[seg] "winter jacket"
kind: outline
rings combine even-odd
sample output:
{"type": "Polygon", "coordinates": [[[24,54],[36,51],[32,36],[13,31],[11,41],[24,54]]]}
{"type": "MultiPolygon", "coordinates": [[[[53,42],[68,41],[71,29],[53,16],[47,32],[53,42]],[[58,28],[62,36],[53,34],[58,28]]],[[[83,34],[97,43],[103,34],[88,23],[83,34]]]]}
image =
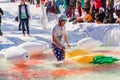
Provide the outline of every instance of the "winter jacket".
{"type": "Polygon", "coordinates": [[[25,6],[25,8],[26,18],[30,18],[30,12],[26,4],[24,5],[19,5],[19,9],[18,18],[21,19],[22,19],[21,14],[21,7],[24,6],[25,6]]]}
{"type": "Polygon", "coordinates": [[[95,0],[94,3],[95,9],[100,9],[98,8],[102,7],[103,3],[102,5],[102,0],[95,0]]]}

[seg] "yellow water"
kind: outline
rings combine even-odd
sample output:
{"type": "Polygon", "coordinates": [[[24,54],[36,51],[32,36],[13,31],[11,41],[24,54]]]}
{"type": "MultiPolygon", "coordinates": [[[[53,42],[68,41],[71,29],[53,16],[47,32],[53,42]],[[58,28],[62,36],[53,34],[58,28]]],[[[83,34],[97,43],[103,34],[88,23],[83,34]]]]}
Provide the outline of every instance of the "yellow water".
{"type": "MultiPolygon", "coordinates": [[[[32,58],[22,65],[16,65],[7,61],[3,58],[0,58],[0,80],[119,80],[120,78],[120,61],[117,62],[113,64],[106,64],[102,65],[90,64],[81,64],[74,61],[65,61],[64,64],[60,65],[61,66],[56,66],[55,61],[56,63],[56,60],[54,56],[51,52],[46,52],[48,53],[42,53],[41,55],[33,56],[32,58]]],[[[104,48],[98,49],[97,48],[90,52],[91,53],[104,53],[105,55],[109,55],[115,57],[120,58],[120,53],[119,49],[115,50],[116,48],[113,50],[108,50],[111,48],[107,49],[104,48]]]]}

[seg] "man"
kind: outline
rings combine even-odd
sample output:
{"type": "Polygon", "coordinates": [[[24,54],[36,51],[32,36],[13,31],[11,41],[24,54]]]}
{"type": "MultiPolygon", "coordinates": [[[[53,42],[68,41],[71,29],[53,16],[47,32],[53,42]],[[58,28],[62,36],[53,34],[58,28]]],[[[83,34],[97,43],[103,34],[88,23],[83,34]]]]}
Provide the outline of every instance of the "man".
{"type": "Polygon", "coordinates": [[[65,24],[67,20],[66,16],[65,15],[61,15],[63,16],[60,16],[58,23],[53,29],[52,32],[52,49],[54,54],[57,59],[57,61],[63,61],[65,58],[65,49],[66,49],[63,42],[64,40],[69,48],[71,46],[69,45],[66,33],[65,28],[65,24]]]}
{"type": "Polygon", "coordinates": [[[29,19],[31,19],[30,11],[27,5],[24,0],[21,0],[20,4],[18,8],[18,17],[20,20],[22,28],[23,36],[25,36],[25,29],[26,29],[28,37],[29,35],[30,37],[29,28],[29,19]]]}
{"type": "Polygon", "coordinates": [[[2,19],[1,21],[1,16],[4,14],[2,9],[0,7],[0,36],[2,36],[1,25],[2,19]]]}
{"type": "Polygon", "coordinates": [[[120,23],[120,1],[118,1],[118,3],[114,6],[115,12],[118,18],[117,17],[116,23],[120,23]]]}

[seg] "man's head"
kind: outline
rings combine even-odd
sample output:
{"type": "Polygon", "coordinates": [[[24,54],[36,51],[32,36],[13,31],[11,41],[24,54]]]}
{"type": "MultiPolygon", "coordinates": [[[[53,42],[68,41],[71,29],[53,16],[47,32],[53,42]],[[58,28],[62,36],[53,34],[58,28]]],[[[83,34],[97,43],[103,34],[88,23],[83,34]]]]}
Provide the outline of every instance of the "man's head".
{"type": "Polygon", "coordinates": [[[21,0],[20,5],[24,5],[25,4],[25,0],[21,0]]]}
{"type": "Polygon", "coordinates": [[[61,15],[59,18],[59,24],[61,27],[64,26],[67,20],[67,17],[65,15],[61,15]]]}

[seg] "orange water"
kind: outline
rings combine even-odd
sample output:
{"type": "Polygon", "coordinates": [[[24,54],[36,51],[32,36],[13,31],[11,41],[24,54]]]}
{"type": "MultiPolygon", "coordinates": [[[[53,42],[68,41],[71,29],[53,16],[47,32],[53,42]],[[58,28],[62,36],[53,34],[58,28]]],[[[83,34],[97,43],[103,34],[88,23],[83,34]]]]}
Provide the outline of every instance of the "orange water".
{"type": "MultiPolygon", "coordinates": [[[[32,56],[26,63],[22,64],[16,64],[18,65],[12,64],[9,63],[11,65],[13,66],[8,66],[5,68],[0,69],[0,80],[116,80],[120,79],[120,75],[119,77],[120,71],[120,61],[117,62],[113,64],[105,65],[100,65],[86,64],[82,64],[72,61],[67,61],[62,65],[58,67],[52,63],[56,61],[56,60],[53,54],[51,53],[43,53],[40,55],[32,56]],[[111,76],[113,77],[110,77],[111,76]]],[[[118,51],[101,51],[96,50],[91,52],[98,53],[103,53],[107,55],[112,55],[112,56],[120,58],[120,52],[118,51]]],[[[4,65],[8,63],[4,63],[3,65],[0,65],[2,67],[6,66],[4,65]]]]}

